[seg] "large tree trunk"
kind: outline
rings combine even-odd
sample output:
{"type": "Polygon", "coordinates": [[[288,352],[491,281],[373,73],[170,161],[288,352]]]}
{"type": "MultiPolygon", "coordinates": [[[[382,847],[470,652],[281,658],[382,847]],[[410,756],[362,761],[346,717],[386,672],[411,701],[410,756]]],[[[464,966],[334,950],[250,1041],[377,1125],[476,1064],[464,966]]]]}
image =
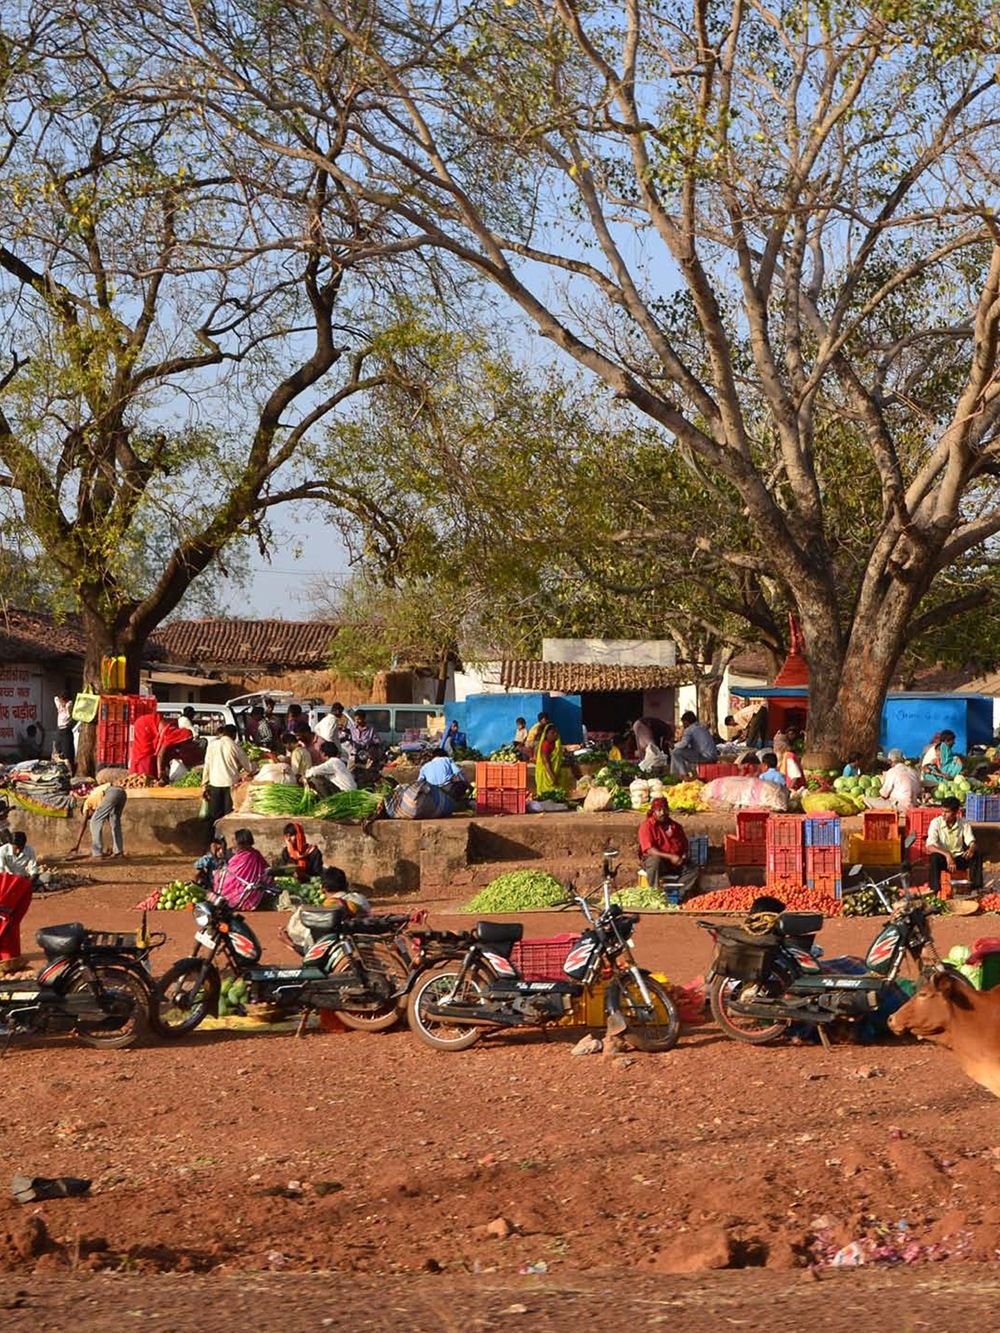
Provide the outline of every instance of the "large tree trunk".
{"type": "MultiPolygon", "coordinates": [[[[124,655],[126,660],[126,694],[138,693],[141,663],[142,644],[136,642],[134,629],[130,626],[107,622],[100,612],[84,606],[81,614],[86,640],[83,670],[83,681],[85,686],[101,693],[101,661],[104,656],[124,655]]],[[[76,773],[80,775],[94,775],[96,767],[97,723],[81,724],[76,753],[76,773]]]]}

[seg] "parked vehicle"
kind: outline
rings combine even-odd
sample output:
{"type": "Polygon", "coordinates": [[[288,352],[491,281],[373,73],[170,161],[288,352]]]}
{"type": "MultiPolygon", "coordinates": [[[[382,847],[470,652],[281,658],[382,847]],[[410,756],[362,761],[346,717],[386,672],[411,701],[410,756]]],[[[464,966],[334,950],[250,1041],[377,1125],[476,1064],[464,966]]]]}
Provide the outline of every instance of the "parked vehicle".
{"type": "Polygon", "coordinates": [[[523,925],[480,921],[461,962],[450,962],[421,977],[409,996],[407,1015],[412,1030],[427,1044],[441,1050],[457,1051],[470,1047],[487,1032],[564,1021],[574,1013],[576,1004],[604,984],[604,1007],[609,1035],[624,1034],[632,1045],[643,1051],[670,1051],[679,1038],[679,1013],[668,990],[635,963],[630,940],[639,919],[611,903],[618,851],[605,852],[601,890],[604,908],[595,919],[587,897],[569,892],[587,920],[588,928],[568,946],[563,968],[567,980],[525,980],[511,961],[512,947],[522,939],[523,925]]]}
{"type": "Polygon", "coordinates": [[[8,1043],[15,1034],[72,1033],[82,1044],[97,1048],[120,1048],[132,1045],[147,1031],[150,1020],[153,990],[149,974],[148,953],[166,940],[164,932],[145,937],[145,921],[142,936],[111,936],[89,932],[80,922],[52,926],[36,931],[36,941],[47,957],[34,980],[0,980],[0,1031],[8,1043]]]}
{"type": "Polygon", "coordinates": [[[877,882],[869,878],[865,886],[875,891],[891,918],[877,933],[856,971],[838,971],[815,956],[814,941],[824,922],[821,914],[781,911],[751,914],[744,928],[701,921],[697,924],[711,934],[716,946],[708,977],[711,1012],[726,1037],[751,1044],[764,1044],[781,1036],[791,1024],[827,1025],[838,1019],[859,1020],[871,1015],[895,981],[907,956],[921,966],[925,949],[936,959],[930,923],[931,907],[921,896],[911,894],[905,872],[877,882]],[[903,899],[893,907],[885,891],[893,884],[903,888],[903,899]]]}
{"type": "Polygon", "coordinates": [[[246,984],[248,1004],[268,1004],[287,1015],[307,1015],[314,1010],[334,1010],[346,1027],[379,1032],[395,1025],[404,1015],[408,989],[422,972],[462,947],[468,936],[419,928],[404,934],[410,915],[352,916],[344,907],[303,910],[299,919],[309,934],[301,947],[302,963],[289,967],[260,965],[262,947],[242,912],[213,896],[195,906],[195,952],[172,966],[156,986],[153,1025],[164,1036],[177,1036],[196,1029],[206,1016],[218,1014],[222,966],[246,984]]]}

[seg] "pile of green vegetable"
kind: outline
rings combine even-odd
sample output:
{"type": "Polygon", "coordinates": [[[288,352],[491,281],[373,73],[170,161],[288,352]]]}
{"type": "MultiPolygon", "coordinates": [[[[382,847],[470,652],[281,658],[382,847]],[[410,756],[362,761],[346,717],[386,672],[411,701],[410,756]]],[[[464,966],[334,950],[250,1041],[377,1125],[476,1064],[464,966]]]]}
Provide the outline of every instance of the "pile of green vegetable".
{"type": "Polygon", "coordinates": [[[315,794],[307,788],[297,785],[277,783],[255,784],[251,790],[250,807],[253,812],[261,814],[304,817],[312,815],[317,802],[315,794]]]}
{"type": "Polygon", "coordinates": [[[451,756],[455,762],[475,762],[482,761],[485,757],[479,750],[471,747],[455,746],[452,751],[451,756]]]}
{"type": "Polygon", "coordinates": [[[314,817],[321,819],[343,821],[351,820],[362,821],[372,816],[379,806],[380,798],[375,792],[359,789],[351,791],[340,791],[317,801],[311,812],[314,817]]]}
{"type": "Polygon", "coordinates": [[[536,799],[543,801],[565,802],[567,799],[567,792],[564,788],[558,787],[541,790],[537,794],[536,799]]]}
{"type": "Polygon", "coordinates": [[[310,906],[323,906],[326,896],[321,879],[315,878],[301,882],[294,876],[274,876],[274,883],[279,892],[286,892],[293,898],[297,898],[303,903],[310,906]]]}
{"type": "Polygon", "coordinates": [[[566,902],[566,892],[561,882],[547,872],[526,870],[518,870],[499,875],[460,910],[473,913],[513,913],[531,909],[558,906],[566,902]]]}
{"type": "Polygon", "coordinates": [[[156,905],[156,910],[184,910],[191,905],[200,901],[205,897],[205,890],[193,883],[178,880],[174,880],[161,890],[156,905]]]}
{"type": "Polygon", "coordinates": [[[249,983],[244,979],[240,979],[230,976],[224,976],[221,981],[218,1011],[220,1018],[243,1012],[243,1007],[249,997],[249,983]]]}
{"type": "MultiPolygon", "coordinates": [[[[841,915],[846,916],[861,916],[886,915],[886,909],[874,888],[863,886],[853,891],[845,891],[841,915]]],[[[891,905],[895,905],[903,896],[903,890],[886,885],[882,890],[891,905]]],[[[944,908],[944,900],[928,893],[923,895],[925,901],[931,911],[941,912],[944,908]]]]}
{"type": "Polygon", "coordinates": [[[199,767],[189,770],[187,774],[172,785],[183,788],[200,788],[203,784],[203,770],[200,766],[199,767]]]}
{"type": "Polygon", "coordinates": [[[489,756],[489,762],[508,763],[520,762],[523,756],[514,744],[507,744],[492,752],[489,756]]]}
{"type": "Polygon", "coordinates": [[[625,887],[615,891],[612,895],[612,902],[616,903],[628,910],[651,911],[676,911],[680,909],[667,903],[663,895],[659,890],[648,885],[644,887],[636,886],[625,887]]]}

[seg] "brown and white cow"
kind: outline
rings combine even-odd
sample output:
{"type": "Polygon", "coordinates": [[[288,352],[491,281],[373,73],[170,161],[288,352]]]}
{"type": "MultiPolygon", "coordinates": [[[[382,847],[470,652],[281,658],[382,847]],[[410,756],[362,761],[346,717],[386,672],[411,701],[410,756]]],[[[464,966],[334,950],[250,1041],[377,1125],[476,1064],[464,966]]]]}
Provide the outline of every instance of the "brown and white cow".
{"type": "Polygon", "coordinates": [[[968,1076],[1000,1098],[1000,986],[988,992],[980,992],[958,975],[948,971],[934,971],[916,994],[889,1018],[889,1027],[897,1034],[910,1033],[943,1046],[951,1050],[968,1076]]]}

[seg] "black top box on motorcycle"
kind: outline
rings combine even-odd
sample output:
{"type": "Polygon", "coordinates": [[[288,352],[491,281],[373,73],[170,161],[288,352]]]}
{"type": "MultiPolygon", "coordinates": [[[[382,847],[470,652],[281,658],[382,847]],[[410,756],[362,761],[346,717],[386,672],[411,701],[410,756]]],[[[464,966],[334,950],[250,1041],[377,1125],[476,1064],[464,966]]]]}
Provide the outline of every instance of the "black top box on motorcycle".
{"type": "Polygon", "coordinates": [[[822,929],[824,919],[822,914],[816,913],[787,911],[782,913],[777,922],[776,929],[786,936],[812,936],[818,933],[822,929]]]}
{"type": "Polygon", "coordinates": [[[344,919],[344,908],[338,908],[328,909],[303,910],[300,915],[300,921],[303,927],[313,934],[326,934],[333,933],[340,929],[344,919]]]}
{"type": "Polygon", "coordinates": [[[523,923],[501,923],[489,921],[479,921],[475,929],[475,937],[478,943],[492,948],[502,956],[509,958],[514,944],[520,941],[523,935],[523,923]]]}
{"type": "Polygon", "coordinates": [[[719,937],[713,968],[717,974],[745,981],[762,981],[770,974],[778,950],[779,940],[773,935],[754,936],[740,932],[733,931],[719,937]]]}
{"type": "Polygon", "coordinates": [[[36,933],[36,942],[48,957],[67,956],[79,952],[87,938],[86,928],[79,922],[43,928],[36,933]]]}

